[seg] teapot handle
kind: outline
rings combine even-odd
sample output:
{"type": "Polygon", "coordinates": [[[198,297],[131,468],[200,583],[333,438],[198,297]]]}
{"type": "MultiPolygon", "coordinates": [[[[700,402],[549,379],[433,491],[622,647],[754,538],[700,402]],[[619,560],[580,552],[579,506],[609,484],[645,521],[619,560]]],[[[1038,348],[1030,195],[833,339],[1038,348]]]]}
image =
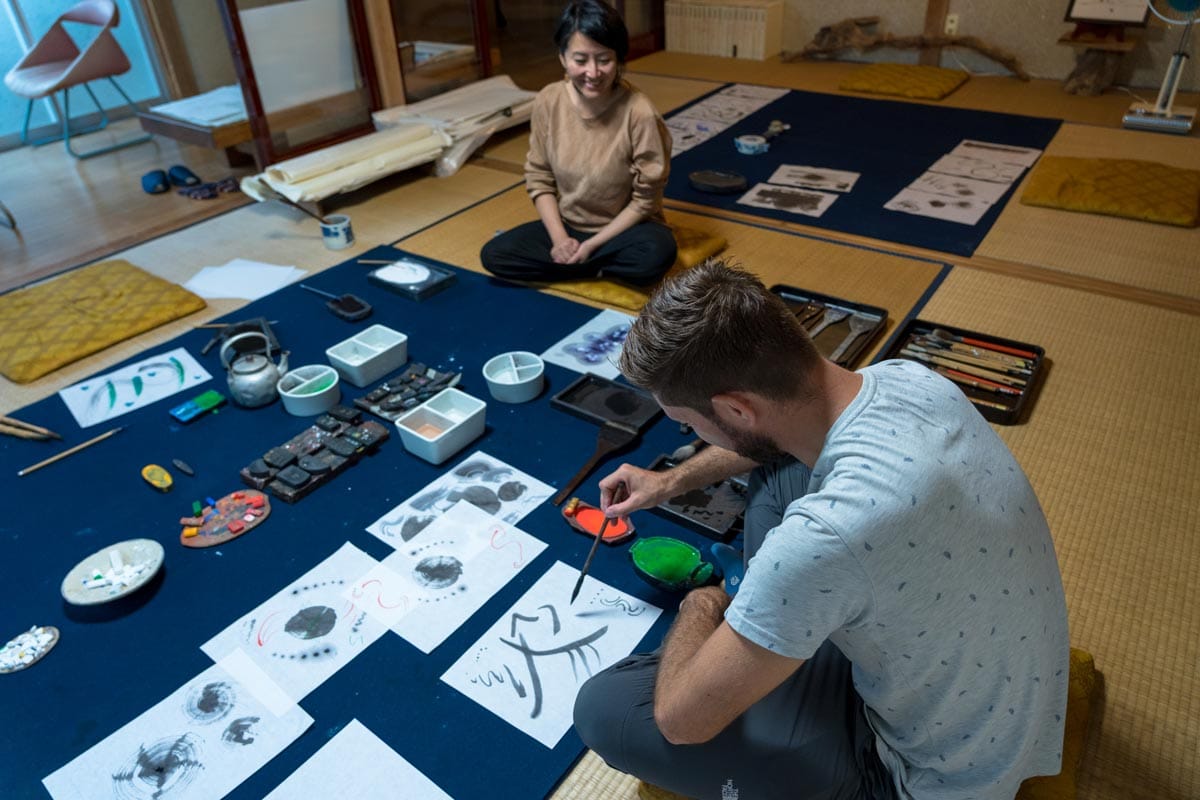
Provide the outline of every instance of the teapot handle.
{"type": "Polygon", "coordinates": [[[229,338],[220,349],[220,359],[223,367],[227,370],[230,368],[229,352],[235,343],[241,341],[254,337],[263,339],[264,345],[264,350],[269,349],[269,339],[265,334],[257,331],[248,331],[236,335],[229,338]]]}

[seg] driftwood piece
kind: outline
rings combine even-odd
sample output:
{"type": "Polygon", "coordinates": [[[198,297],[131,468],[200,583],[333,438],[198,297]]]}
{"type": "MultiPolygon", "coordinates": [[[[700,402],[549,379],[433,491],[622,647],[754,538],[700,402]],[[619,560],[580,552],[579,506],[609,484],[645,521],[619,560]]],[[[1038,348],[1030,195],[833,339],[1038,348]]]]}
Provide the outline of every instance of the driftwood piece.
{"type": "Polygon", "coordinates": [[[990,45],[974,36],[921,35],[897,37],[890,34],[877,34],[868,32],[867,28],[876,23],[878,18],[848,18],[834,25],[821,28],[811,43],[798,52],[788,52],[781,55],[781,60],[787,62],[802,60],[824,55],[832,55],[849,47],[863,52],[887,46],[902,49],[917,49],[951,47],[964,47],[978,52],[1002,65],[1023,82],[1032,78],[1021,66],[1018,59],[1013,55],[990,45]]]}

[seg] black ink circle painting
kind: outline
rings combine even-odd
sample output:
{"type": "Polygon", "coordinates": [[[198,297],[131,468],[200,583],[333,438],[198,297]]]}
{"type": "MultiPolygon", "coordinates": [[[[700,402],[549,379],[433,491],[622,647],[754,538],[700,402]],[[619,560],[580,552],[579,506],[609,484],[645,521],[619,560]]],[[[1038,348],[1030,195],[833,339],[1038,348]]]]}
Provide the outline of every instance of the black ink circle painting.
{"type": "Polygon", "coordinates": [[[434,589],[444,589],[456,583],[462,575],[463,569],[462,562],[452,556],[440,555],[425,558],[417,564],[413,571],[413,576],[417,583],[423,587],[434,589]]]}
{"type": "Polygon", "coordinates": [[[174,796],[183,792],[204,768],[202,761],[201,740],[193,734],[188,733],[180,736],[161,739],[147,746],[140,747],[137,754],[128,759],[123,768],[112,774],[113,797],[117,800],[148,800],[155,798],[174,796]]]}
{"type": "Polygon", "coordinates": [[[311,606],[301,610],[291,617],[285,625],[285,632],[297,638],[307,640],[321,637],[326,635],[332,631],[337,621],[337,614],[333,609],[326,606],[311,606]]]}
{"type": "Polygon", "coordinates": [[[226,716],[237,702],[237,696],[230,682],[219,681],[196,686],[190,691],[185,702],[184,712],[191,720],[203,724],[215,722],[226,716]]]}

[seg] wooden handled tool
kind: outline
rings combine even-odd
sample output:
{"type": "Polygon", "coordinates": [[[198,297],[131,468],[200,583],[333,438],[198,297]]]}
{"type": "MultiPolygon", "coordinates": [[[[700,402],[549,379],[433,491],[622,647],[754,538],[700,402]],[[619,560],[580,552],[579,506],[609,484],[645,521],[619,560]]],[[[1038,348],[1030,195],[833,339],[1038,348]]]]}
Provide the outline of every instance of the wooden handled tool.
{"type": "Polygon", "coordinates": [[[552,499],[553,505],[558,506],[565,502],[579,485],[603,458],[638,441],[640,435],[636,429],[623,423],[608,420],[600,429],[596,449],[591,457],[576,474],[552,499]]]}
{"type": "MultiPolygon", "coordinates": [[[[599,543],[603,540],[605,532],[612,518],[606,514],[604,519],[596,535],[572,592],[569,604],[573,603],[580,591],[584,579],[588,572],[593,559],[598,548],[599,543]]],[[[613,502],[619,502],[618,497],[624,488],[624,483],[618,485],[613,497],[613,502]]]]}

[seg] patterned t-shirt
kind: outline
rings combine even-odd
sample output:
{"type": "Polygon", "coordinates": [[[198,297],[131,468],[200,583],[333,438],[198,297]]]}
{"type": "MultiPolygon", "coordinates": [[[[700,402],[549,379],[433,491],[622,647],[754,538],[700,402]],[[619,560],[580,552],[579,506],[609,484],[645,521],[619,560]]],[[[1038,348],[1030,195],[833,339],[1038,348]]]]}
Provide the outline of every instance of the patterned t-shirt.
{"type": "Polygon", "coordinates": [[[1013,797],[1025,777],[1059,772],[1067,693],[1069,652],[1065,598],[1049,529],[1031,485],[1005,445],[954,384],[910,361],[889,361],[860,370],[862,389],[832,427],[810,476],[807,493],[790,503],[781,524],[766,535],[725,618],[735,631],[761,646],[793,658],[808,659],[827,638],[847,656],[882,758],[905,795],[922,800],[1013,797]]]}

